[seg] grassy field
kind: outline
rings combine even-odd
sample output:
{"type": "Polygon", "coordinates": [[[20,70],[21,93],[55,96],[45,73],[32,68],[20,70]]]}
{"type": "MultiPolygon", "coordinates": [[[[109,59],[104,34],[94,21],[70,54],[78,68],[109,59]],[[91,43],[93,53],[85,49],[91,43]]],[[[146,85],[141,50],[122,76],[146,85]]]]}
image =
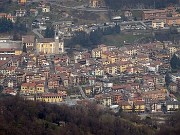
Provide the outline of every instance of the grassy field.
{"type": "Polygon", "coordinates": [[[102,43],[108,45],[114,45],[118,47],[120,47],[124,45],[124,43],[132,43],[136,42],[140,39],[151,37],[151,35],[139,35],[127,34],[129,35],[125,34],[118,34],[114,35],[108,35],[103,37],[102,39],[102,43]]]}

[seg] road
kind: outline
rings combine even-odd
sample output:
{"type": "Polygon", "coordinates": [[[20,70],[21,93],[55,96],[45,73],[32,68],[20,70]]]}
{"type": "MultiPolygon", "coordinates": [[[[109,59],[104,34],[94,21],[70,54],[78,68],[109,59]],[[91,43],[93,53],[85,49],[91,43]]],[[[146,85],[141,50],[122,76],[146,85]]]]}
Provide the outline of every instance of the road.
{"type": "Polygon", "coordinates": [[[79,88],[81,94],[84,99],[88,99],[83,90],[81,86],[79,85],[76,86],[79,88]]]}
{"type": "Polygon", "coordinates": [[[39,38],[44,38],[42,34],[38,32],[42,30],[40,29],[34,29],[32,30],[34,34],[35,33],[39,38]]]}

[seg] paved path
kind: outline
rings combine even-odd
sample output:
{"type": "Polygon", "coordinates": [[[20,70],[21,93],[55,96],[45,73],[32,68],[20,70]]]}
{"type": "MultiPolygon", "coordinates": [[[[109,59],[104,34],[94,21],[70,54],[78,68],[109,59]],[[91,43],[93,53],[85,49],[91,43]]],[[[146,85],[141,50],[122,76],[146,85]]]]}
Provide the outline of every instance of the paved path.
{"type": "Polygon", "coordinates": [[[39,38],[44,38],[42,34],[38,32],[42,29],[34,29],[32,30],[34,34],[35,33],[39,38]]]}

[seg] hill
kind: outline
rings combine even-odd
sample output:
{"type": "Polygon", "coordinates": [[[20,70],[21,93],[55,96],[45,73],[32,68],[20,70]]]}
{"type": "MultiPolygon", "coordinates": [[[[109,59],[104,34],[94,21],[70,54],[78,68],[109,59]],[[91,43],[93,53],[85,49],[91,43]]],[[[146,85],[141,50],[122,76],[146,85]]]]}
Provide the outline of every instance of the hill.
{"type": "Polygon", "coordinates": [[[0,133],[2,135],[59,135],[57,134],[64,135],[106,135],[119,135],[117,134],[126,135],[152,135],[155,133],[153,129],[146,126],[140,123],[138,118],[133,116],[133,118],[129,115],[127,119],[117,116],[114,114],[104,110],[98,109],[97,105],[91,104],[87,106],[73,106],[69,107],[65,105],[57,106],[58,105],[47,104],[40,102],[27,101],[20,98],[19,97],[1,96],[0,101],[0,133]],[[131,117],[132,120],[128,119],[131,117]]]}

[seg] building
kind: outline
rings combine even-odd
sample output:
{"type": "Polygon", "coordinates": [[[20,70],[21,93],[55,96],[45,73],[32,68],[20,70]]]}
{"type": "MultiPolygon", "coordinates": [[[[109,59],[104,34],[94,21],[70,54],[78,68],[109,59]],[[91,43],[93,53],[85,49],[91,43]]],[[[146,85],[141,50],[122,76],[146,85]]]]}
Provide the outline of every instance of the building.
{"type": "Polygon", "coordinates": [[[18,3],[20,4],[24,4],[28,1],[26,0],[18,0],[18,3]]]}
{"type": "Polygon", "coordinates": [[[37,95],[36,100],[39,101],[45,102],[52,103],[62,102],[63,101],[63,97],[67,96],[63,94],[51,93],[45,93],[37,95]]]}
{"type": "Polygon", "coordinates": [[[89,3],[89,7],[96,8],[101,7],[103,5],[103,1],[101,0],[90,0],[89,3]]]}
{"type": "Polygon", "coordinates": [[[155,19],[157,20],[153,20],[152,23],[152,28],[155,29],[164,28],[165,24],[165,21],[161,19],[155,19]]]}
{"type": "Polygon", "coordinates": [[[170,26],[175,25],[180,25],[180,17],[167,17],[166,20],[166,24],[170,26]]]}
{"type": "Polygon", "coordinates": [[[42,8],[42,12],[45,13],[51,12],[50,11],[50,6],[43,6],[42,8]]]}
{"type": "Polygon", "coordinates": [[[0,54],[7,55],[18,55],[22,54],[22,50],[14,48],[1,48],[0,50],[0,54]]]}
{"type": "Polygon", "coordinates": [[[64,41],[59,39],[59,37],[54,38],[56,39],[50,38],[46,38],[40,39],[37,41],[36,48],[37,52],[41,52],[45,54],[57,54],[64,53],[64,41]]]}
{"type": "Polygon", "coordinates": [[[27,36],[22,36],[22,44],[26,46],[27,50],[32,50],[34,48],[35,44],[35,36],[33,35],[25,35],[27,36]]]}
{"type": "Polygon", "coordinates": [[[166,17],[167,13],[166,10],[150,10],[146,11],[143,11],[142,17],[143,15],[143,20],[152,20],[159,17],[166,17]]]}
{"type": "Polygon", "coordinates": [[[5,13],[0,13],[0,19],[3,18],[5,18],[12,21],[14,24],[16,21],[16,17],[11,15],[9,12],[9,14],[5,13]]]}
{"type": "Polygon", "coordinates": [[[22,17],[26,15],[26,10],[22,9],[18,10],[16,10],[16,17],[22,17]]]}

